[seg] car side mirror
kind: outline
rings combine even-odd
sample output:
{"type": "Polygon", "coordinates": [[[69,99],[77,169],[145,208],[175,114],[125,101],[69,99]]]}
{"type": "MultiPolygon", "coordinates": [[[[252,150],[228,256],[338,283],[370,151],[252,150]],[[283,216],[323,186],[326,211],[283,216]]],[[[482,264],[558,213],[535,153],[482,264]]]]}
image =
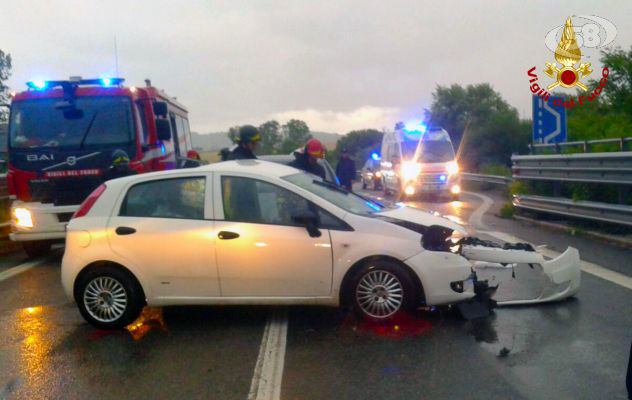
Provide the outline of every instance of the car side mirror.
{"type": "Polygon", "coordinates": [[[311,238],[312,237],[320,237],[321,233],[318,227],[318,220],[317,216],[313,211],[309,210],[303,210],[292,215],[292,220],[298,224],[304,226],[307,230],[311,238]]]}
{"type": "Polygon", "coordinates": [[[159,101],[155,101],[154,103],[153,101],[153,111],[155,115],[155,116],[166,117],[168,113],[168,107],[166,102],[159,101]]]}
{"type": "Polygon", "coordinates": [[[158,139],[162,141],[167,141],[171,140],[171,126],[169,120],[165,119],[156,119],[155,122],[156,130],[158,139]]]}

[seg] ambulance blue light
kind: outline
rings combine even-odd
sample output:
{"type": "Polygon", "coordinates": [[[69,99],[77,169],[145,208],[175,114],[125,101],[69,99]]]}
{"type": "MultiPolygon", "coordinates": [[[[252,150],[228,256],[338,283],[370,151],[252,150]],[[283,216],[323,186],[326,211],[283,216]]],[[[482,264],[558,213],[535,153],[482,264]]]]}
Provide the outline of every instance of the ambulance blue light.
{"type": "Polygon", "coordinates": [[[371,158],[376,161],[379,161],[381,159],[380,155],[376,152],[374,152],[371,154],[371,158]]]}
{"type": "Polygon", "coordinates": [[[102,85],[106,87],[108,87],[112,85],[112,79],[110,78],[101,78],[100,80],[102,85]]]}
{"type": "Polygon", "coordinates": [[[445,182],[447,178],[446,175],[440,175],[439,179],[440,179],[441,182],[445,182]]]}
{"type": "Polygon", "coordinates": [[[35,80],[37,81],[33,81],[27,82],[27,86],[30,88],[37,90],[41,90],[46,89],[46,88],[48,85],[47,81],[39,80],[35,80]]]}
{"type": "Polygon", "coordinates": [[[412,121],[405,124],[404,129],[406,132],[413,133],[420,133],[422,134],[426,132],[427,128],[426,124],[424,122],[420,121],[412,121]]]}
{"type": "Polygon", "coordinates": [[[164,154],[166,153],[166,148],[164,144],[165,143],[161,144],[161,153],[164,154]]]}

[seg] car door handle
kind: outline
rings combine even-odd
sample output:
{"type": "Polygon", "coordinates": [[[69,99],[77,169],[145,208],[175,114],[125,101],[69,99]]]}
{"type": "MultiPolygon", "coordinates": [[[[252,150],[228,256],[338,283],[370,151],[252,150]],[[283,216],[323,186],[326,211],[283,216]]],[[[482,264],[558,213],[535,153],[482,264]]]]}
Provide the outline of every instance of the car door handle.
{"type": "Polygon", "coordinates": [[[222,240],[228,240],[237,238],[240,236],[239,234],[235,232],[225,231],[220,231],[218,234],[218,238],[222,240]]]}
{"type": "Polygon", "coordinates": [[[121,227],[117,227],[115,231],[117,235],[128,235],[132,234],[136,232],[136,229],[130,227],[120,226],[121,227]]]}

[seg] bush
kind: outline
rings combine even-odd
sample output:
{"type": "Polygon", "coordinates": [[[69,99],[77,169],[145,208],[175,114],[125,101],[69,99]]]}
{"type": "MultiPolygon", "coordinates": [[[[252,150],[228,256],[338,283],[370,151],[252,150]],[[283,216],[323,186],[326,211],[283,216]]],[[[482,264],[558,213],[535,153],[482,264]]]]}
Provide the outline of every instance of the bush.
{"type": "Polygon", "coordinates": [[[503,176],[510,177],[512,176],[512,169],[504,165],[496,164],[483,164],[480,170],[482,174],[489,175],[503,176]]]}
{"type": "Polygon", "coordinates": [[[515,210],[514,206],[513,206],[512,202],[508,202],[503,205],[503,206],[500,211],[500,214],[501,218],[509,219],[513,218],[513,217],[515,210]]]}
{"type": "Polygon", "coordinates": [[[524,181],[519,181],[519,180],[511,183],[509,187],[509,193],[513,196],[523,194],[528,194],[532,191],[528,183],[524,181]]]}

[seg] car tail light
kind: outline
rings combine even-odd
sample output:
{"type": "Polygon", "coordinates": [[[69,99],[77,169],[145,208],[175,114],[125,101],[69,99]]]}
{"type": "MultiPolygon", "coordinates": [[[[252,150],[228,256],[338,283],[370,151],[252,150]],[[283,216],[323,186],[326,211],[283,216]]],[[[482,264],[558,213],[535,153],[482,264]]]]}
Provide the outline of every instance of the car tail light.
{"type": "Polygon", "coordinates": [[[106,189],[106,184],[102,184],[92,192],[82,203],[77,211],[73,215],[71,219],[78,218],[86,215],[101,195],[106,189]]]}

